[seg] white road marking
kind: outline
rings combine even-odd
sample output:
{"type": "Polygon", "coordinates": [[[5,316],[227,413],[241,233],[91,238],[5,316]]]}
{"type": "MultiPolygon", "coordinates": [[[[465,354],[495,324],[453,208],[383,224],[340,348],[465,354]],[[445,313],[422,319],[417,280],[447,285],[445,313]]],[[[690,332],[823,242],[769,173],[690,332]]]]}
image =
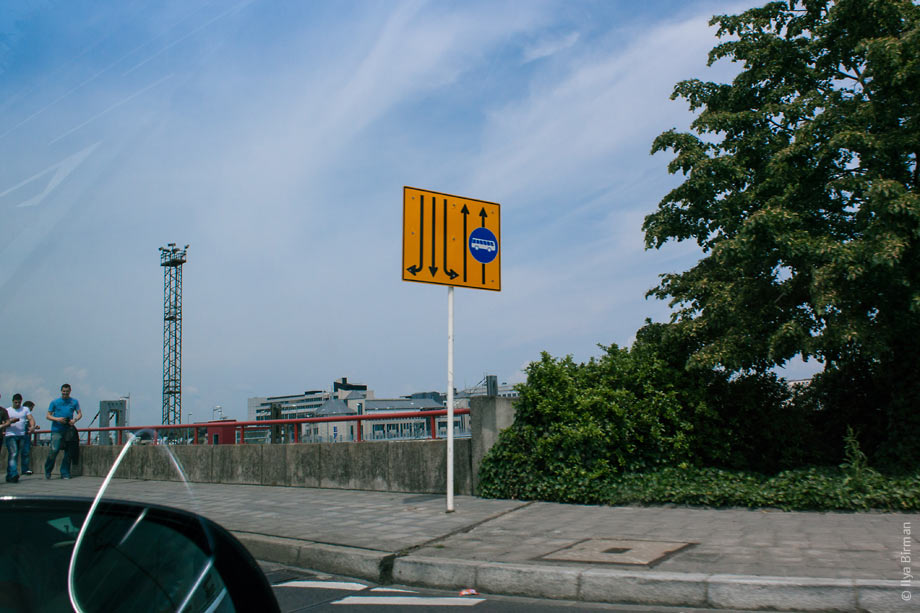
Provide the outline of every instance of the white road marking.
{"type": "Polygon", "coordinates": [[[411,590],[400,589],[396,588],[376,587],[378,588],[373,588],[368,591],[375,592],[400,593],[418,593],[411,590]]]}
{"type": "Polygon", "coordinates": [[[355,582],[316,581],[298,580],[294,580],[274,585],[273,587],[286,587],[299,588],[322,589],[333,589],[351,591],[360,591],[367,588],[367,585],[355,582]]]}
{"type": "Polygon", "coordinates": [[[359,605],[384,606],[474,606],[485,600],[478,598],[436,597],[397,597],[351,596],[331,603],[334,605],[359,605]]]}

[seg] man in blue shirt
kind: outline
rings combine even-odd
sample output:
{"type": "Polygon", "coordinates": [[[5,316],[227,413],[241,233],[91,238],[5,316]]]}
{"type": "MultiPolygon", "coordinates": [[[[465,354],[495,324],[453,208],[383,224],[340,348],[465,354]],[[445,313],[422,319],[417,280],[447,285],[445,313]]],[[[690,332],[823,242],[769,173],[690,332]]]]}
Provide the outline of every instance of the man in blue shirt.
{"type": "MultiPolygon", "coordinates": [[[[82,414],[78,401],[70,396],[72,387],[66,383],[61,386],[61,398],[55,400],[50,403],[47,418],[52,422],[51,429],[51,447],[45,465],[45,478],[50,480],[58,452],[62,449],[64,435],[76,421],[82,418],[82,414]]],[[[61,479],[70,479],[71,460],[69,447],[64,445],[64,453],[61,465],[61,479]]]]}

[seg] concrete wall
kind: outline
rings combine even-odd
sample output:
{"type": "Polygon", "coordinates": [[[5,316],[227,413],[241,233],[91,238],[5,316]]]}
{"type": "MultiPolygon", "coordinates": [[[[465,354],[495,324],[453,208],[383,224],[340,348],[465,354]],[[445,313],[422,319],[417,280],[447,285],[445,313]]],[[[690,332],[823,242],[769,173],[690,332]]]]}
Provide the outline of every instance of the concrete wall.
{"type": "MultiPolygon", "coordinates": [[[[47,459],[49,448],[45,446],[33,446],[31,449],[31,469],[35,475],[42,476],[44,471],[44,465],[47,459]]],[[[63,456],[62,452],[57,456],[54,468],[54,478],[60,477],[60,467],[63,456]]],[[[71,472],[71,476],[80,476],[82,473],[82,463],[72,463],[71,472]]],[[[5,469],[8,456],[5,451],[2,454],[2,465],[5,469]]],[[[81,453],[83,449],[81,446],[81,453]]],[[[20,464],[20,471],[22,469],[20,464]]]]}
{"type": "Polygon", "coordinates": [[[482,459],[488,451],[497,441],[500,432],[513,424],[515,414],[511,399],[502,397],[473,397],[470,401],[471,428],[473,433],[471,451],[471,461],[474,468],[472,475],[473,481],[472,485],[474,494],[479,493],[478,472],[482,459]]]}
{"type": "MultiPolygon", "coordinates": [[[[179,481],[179,474],[170,458],[170,453],[191,482],[313,487],[440,494],[445,493],[446,473],[446,443],[443,439],[417,441],[389,441],[350,443],[315,443],[276,445],[203,445],[195,446],[135,445],[129,450],[115,476],[119,478],[179,481]]],[[[82,446],[80,463],[73,466],[72,475],[106,476],[122,446],[82,446]]],[[[454,449],[455,495],[472,495],[471,439],[456,439],[454,449]]],[[[34,453],[34,471],[38,475],[48,452],[43,448],[34,453]]]]}
{"type": "MultiPolygon", "coordinates": [[[[416,441],[372,441],[357,443],[253,444],[239,445],[163,445],[135,444],[126,455],[115,476],[119,478],[154,480],[179,480],[178,463],[190,482],[244,484],[440,494],[446,493],[446,440],[420,440],[416,441]]],[[[499,432],[513,423],[514,410],[509,398],[472,398],[471,407],[472,439],[455,439],[454,463],[455,495],[470,495],[476,492],[478,468],[483,456],[497,440],[499,432]]],[[[121,450],[121,446],[85,446],[81,447],[80,461],[72,466],[72,476],[106,476],[121,450]]],[[[48,451],[48,447],[32,447],[32,468],[35,474],[41,474],[48,451]]],[[[61,454],[56,461],[55,474],[59,474],[61,454]]]]}

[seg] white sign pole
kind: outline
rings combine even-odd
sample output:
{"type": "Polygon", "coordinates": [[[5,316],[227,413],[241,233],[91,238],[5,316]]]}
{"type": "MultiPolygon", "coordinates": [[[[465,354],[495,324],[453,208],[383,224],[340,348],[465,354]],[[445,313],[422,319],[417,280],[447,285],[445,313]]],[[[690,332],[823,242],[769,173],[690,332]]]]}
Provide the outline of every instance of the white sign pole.
{"type": "Polygon", "coordinates": [[[447,398],[447,479],[446,487],[447,501],[446,513],[454,512],[454,401],[453,368],[454,318],[454,286],[448,286],[448,367],[447,398]]]}

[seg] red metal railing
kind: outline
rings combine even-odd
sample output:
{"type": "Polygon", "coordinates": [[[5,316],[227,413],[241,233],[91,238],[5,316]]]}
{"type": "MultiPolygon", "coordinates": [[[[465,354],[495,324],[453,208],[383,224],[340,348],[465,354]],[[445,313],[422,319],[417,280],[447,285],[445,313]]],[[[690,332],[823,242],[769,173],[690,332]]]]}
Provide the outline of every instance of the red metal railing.
{"type": "MultiPolygon", "coordinates": [[[[191,444],[200,444],[199,434],[201,430],[225,433],[229,430],[233,431],[232,443],[246,444],[245,435],[247,430],[261,430],[275,426],[293,426],[292,443],[300,443],[300,424],[329,423],[340,423],[355,424],[355,442],[362,442],[363,438],[362,422],[384,421],[400,419],[425,420],[430,439],[438,439],[437,418],[447,416],[447,409],[431,411],[413,412],[375,413],[358,415],[251,421],[216,421],[185,424],[84,428],[79,430],[82,444],[91,445],[93,433],[112,433],[118,435],[115,444],[124,444],[124,433],[152,430],[154,445],[159,443],[160,431],[192,430],[191,444]],[[85,441],[81,438],[85,435],[85,441]]],[[[455,417],[470,414],[469,408],[459,408],[454,410],[455,417]]],[[[39,435],[51,432],[47,430],[37,430],[33,440],[38,443],[39,435]]]]}

